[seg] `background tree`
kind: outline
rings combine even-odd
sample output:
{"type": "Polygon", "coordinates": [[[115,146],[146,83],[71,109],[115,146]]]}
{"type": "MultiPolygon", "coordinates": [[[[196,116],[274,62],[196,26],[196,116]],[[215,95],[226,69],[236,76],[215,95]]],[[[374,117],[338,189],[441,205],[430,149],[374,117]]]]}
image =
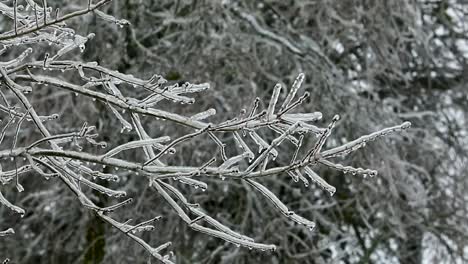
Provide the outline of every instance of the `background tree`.
{"type": "MultiPolygon", "coordinates": [[[[312,233],[285,220],[272,208],[265,209],[265,203],[246,183],[208,178],[209,193],[194,192],[192,187],[177,186],[218,220],[243,234],[256,234],[255,241],[268,241],[279,246],[273,255],[234,247],[190,230],[160,198],[156,198],[145,182],[128,176],[120,182],[129,195],[138,199],[137,205],[117,212],[119,219],[131,218],[144,220],[151,217],[147,210],[171,218],[158,222],[157,228],[166,231],[142,235],[146,241],[157,243],[173,241],[178,263],[250,263],[254,262],[305,263],[342,262],[347,263],[371,262],[420,263],[424,259],[440,257],[448,262],[463,259],[467,230],[465,186],[466,142],[465,138],[466,80],[466,5],[459,1],[143,1],[113,1],[99,10],[130,21],[132,26],[123,28],[90,15],[75,18],[71,26],[85,36],[92,32],[97,33],[81,55],[86,60],[143,78],[150,78],[155,71],[173,83],[210,81],[212,88],[197,98],[197,105],[174,109],[179,115],[188,115],[213,107],[219,113],[210,120],[216,124],[235,116],[242,107],[248,109],[256,95],[263,99],[260,107],[267,108],[274,82],[288,88],[300,72],[305,72],[307,77],[301,87],[311,95],[296,111],[301,112],[323,111],[325,128],[336,112],[342,114],[342,121],[324,147],[332,147],[409,118],[416,127],[403,137],[395,135],[369,145],[366,152],[360,150],[339,163],[375,168],[380,173],[377,179],[367,180],[320,167],[319,174],[339,191],[332,198],[313,184],[307,188],[282,175],[266,178],[264,184],[290,208],[317,223],[319,227],[312,233]],[[441,252],[430,256],[429,251],[435,249],[441,252]]],[[[2,252],[16,252],[29,249],[22,261],[65,261],[89,256],[94,261],[125,263],[138,260],[140,248],[132,243],[122,246],[122,237],[112,229],[101,228],[93,235],[83,236],[83,230],[91,230],[96,220],[76,203],[70,203],[74,196],[62,187],[28,180],[35,191],[28,198],[15,198],[12,191],[8,199],[22,206],[45,208],[50,205],[45,198],[62,197],[47,210],[19,222],[35,240],[46,242],[32,244],[16,240],[2,246],[2,252]],[[57,245],[54,241],[57,237],[65,240],[57,245]]],[[[60,128],[76,128],[85,121],[96,126],[102,138],[113,146],[137,139],[131,132],[115,137],[115,130],[120,124],[111,113],[102,114],[107,105],[41,87],[42,97],[34,93],[40,111],[60,114],[75,111],[82,113],[79,118],[60,118],[60,128]]],[[[213,156],[209,138],[195,138],[180,145],[171,163],[198,166],[213,156]]],[[[153,120],[145,120],[146,129],[175,138],[188,132],[179,127],[153,120]]],[[[62,8],[63,12],[77,10],[83,3],[60,2],[48,5],[62,8]]],[[[290,163],[290,155],[280,156],[270,164],[277,166],[290,163]]],[[[269,142],[279,135],[267,129],[258,132],[269,142]]],[[[313,147],[316,140],[304,136],[304,150],[313,147]]],[[[12,29],[11,19],[2,18],[5,32],[12,29]]],[[[64,72],[67,81],[79,81],[81,77],[64,72]]],[[[3,143],[11,141],[15,130],[10,129],[3,143]]],[[[222,134],[220,140],[233,142],[232,135],[222,134]]],[[[294,148],[283,146],[281,153],[294,153],[294,148]]],[[[142,96],[138,90],[128,90],[128,96],[142,96]]],[[[42,62],[45,49],[35,58],[42,62]]],[[[171,106],[162,101],[161,110],[171,106]]],[[[12,58],[18,55],[10,52],[5,55],[12,58]]],[[[281,93],[280,102],[287,94],[281,93]]]]}

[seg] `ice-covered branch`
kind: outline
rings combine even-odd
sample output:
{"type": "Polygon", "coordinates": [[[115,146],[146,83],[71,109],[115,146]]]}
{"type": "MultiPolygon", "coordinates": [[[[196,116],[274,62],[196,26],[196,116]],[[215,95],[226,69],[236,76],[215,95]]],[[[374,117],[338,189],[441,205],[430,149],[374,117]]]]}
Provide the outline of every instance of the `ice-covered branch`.
{"type": "MultiPolygon", "coordinates": [[[[97,3],[90,6],[85,9],[70,13],[61,17],[57,17],[52,20],[47,20],[47,11],[43,12],[44,23],[40,24],[38,22],[34,25],[29,28],[16,32],[0,34],[0,42],[2,41],[9,40],[21,37],[21,36],[29,34],[52,26],[69,20],[75,17],[81,16],[86,14],[106,4],[112,0],[102,0],[97,3]]],[[[8,15],[12,11],[2,4],[2,6],[0,6],[0,10],[4,12],[8,15]]],[[[37,10],[37,5],[36,3],[34,9],[37,10]]],[[[46,6],[44,4],[43,8],[46,10],[46,6]]]]}
{"type": "MultiPolygon", "coordinates": [[[[128,25],[127,21],[96,10],[111,0],[102,0],[94,4],[90,1],[86,8],[61,16],[43,1],[42,6],[27,0],[29,8],[19,10],[16,0],[11,7],[0,2],[0,11],[13,22],[13,29],[0,35],[0,42],[4,47],[0,53],[8,52],[18,46],[15,58],[0,62],[0,111],[5,115],[0,133],[0,143],[7,138],[12,142],[11,147],[0,149],[0,158],[11,159],[13,166],[5,170],[0,166],[0,183],[15,184],[20,191],[19,176],[32,171],[48,179],[54,176],[73,193],[81,206],[88,209],[140,245],[162,263],[172,263],[170,254],[161,254],[172,244],[168,242],[153,248],[135,233],[155,229],[153,222],[160,220],[159,216],[133,225],[113,219],[108,214],[131,205],[131,198],[98,207],[82,188],[88,188],[117,199],[128,195],[125,191],[101,184],[97,179],[118,181],[121,175],[116,169],[125,169],[129,176],[148,183],[156,194],[161,196],[184,223],[192,229],[239,246],[266,251],[275,250],[277,246],[256,241],[247,235],[239,233],[206,212],[197,204],[189,201],[177,185],[185,184],[199,191],[210,191],[207,178],[236,181],[252,187],[285,217],[310,229],[315,228],[315,223],[295,213],[265,185],[255,179],[274,175],[291,176],[295,182],[302,181],[307,187],[311,181],[332,195],[338,190],[315,172],[314,165],[321,164],[327,168],[347,173],[373,176],[377,174],[375,170],[345,166],[329,159],[349,154],[377,138],[409,128],[410,122],[384,129],[327,150],[327,140],[331,138],[340,118],[336,115],[325,128],[315,124],[323,117],[321,112],[301,113],[294,112],[310,95],[309,91],[300,92],[306,76],[300,73],[285,96],[281,94],[288,87],[276,84],[267,103],[256,97],[248,111],[244,109],[229,119],[218,123],[207,122],[218,112],[213,108],[190,113],[161,108],[168,106],[161,101],[182,105],[196,103],[194,93],[202,92],[210,87],[209,83],[193,84],[188,82],[171,84],[158,74],[145,79],[104,67],[95,62],[86,62],[65,59],[76,49],[84,51],[88,42],[93,41],[94,33],[82,37],[64,24],[67,20],[92,12],[102,19],[120,25],[128,25]],[[30,94],[36,95],[42,85],[78,96],[84,100],[99,101],[121,126],[121,132],[125,131],[138,137],[137,139],[107,148],[107,143],[101,141],[95,127],[84,124],[80,130],[69,130],[60,133],[46,127],[44,123],[58,119],[58,114],[40,115],[37,100],[30,100],[30,94]],[[219,148],[219,154],[214,153],[197,165],[173,164],[166,154],[179,155],[182,144],[204,137],[214,146],[219,148]],[[185,127],[183,135],[151,135],[142,118],[168,121],[171,125],[185,127]],[[26,44],[35,44],[48,41],[56,50],[41,56],[39,60],[30,58],[35,48],[19,49],[26,44]],[[19,141],[19,135],[29,133],[32,129],[39,134],[39,139],[19,141]],[[303,156],[301,150],[309,138],[314,145],[303,156]],[[283,148],[287,144],[295,146],[295,153],[284,153],[283,148]],[[140,149],[145,155],[128,157],[127,153],[140,149]],[[32,123],[33,127],[27,132],[22,126],[23,121],[32,123]],[[100,146],[92,151],[86,145],[100,146]],[[289,160],[287,164],[280,164],[280,160],[289,160]],[[114,173],[103,168],[115,168],[114,173]],[[9,91],[8,97],[3,91],[9,91]]],[[[264,28],[254,16],[243,12],[237,13],[258,32],[269,39],[279,43],[297,55],[305,54],[301,47],[281,36],[264,28]]],[[[23,216],[26,210],[10,203],[0,191],[0,204],[23,216]]],[[[0,236],[14,233],[11,228],[0,232],[0,236]]]]}
{"type": "Polygon", "coordinates": [[[8,228],[7,230],[1,231],[0,232],[0,237],[5,236],[11,235],[16,233],[15,232],[12,228],[8,228]]]}

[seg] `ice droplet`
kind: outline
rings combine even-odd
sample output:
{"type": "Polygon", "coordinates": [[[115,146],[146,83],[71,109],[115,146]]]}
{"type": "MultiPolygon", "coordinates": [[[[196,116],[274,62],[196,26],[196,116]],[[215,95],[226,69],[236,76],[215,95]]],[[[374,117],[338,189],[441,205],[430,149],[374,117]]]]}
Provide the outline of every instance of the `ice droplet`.
{"type": "Polygon", "coordinates": [[[17,183],[16,187],[18,192],[23,192],[24,190],[24,188],[21,184],[17,183]]]}
{"type": "Polygon", "coordinates": [[[405,122],[401,125],[401,126],[402,129],[406,129],[410,127],[411,126],[411,122],[407,121],[405,122]]]}

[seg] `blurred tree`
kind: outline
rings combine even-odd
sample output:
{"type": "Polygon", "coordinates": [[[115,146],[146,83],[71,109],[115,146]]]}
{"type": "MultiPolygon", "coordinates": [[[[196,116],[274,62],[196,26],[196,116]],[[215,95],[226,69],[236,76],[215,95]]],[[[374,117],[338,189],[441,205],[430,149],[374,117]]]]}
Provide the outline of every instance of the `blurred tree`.
{"type": "MultiPolygon", "coordinates": [[[[394,134],[383,141],[369,144],[367,152],[356,152],[338,162],[375,168],[381,173],[373,180],[362,179],[324,168],[319,171],[322,177],[337,188],[337,194],[330,198],[315,185],[306,188],[282,175],[267,178],[268,188],[293,210],[318,223],[318,228],[311,234],[279,217],[274,210],[266,208],[260,197],[245,183],[209,179],[211,195],[190,192],[190,187],[179,187],[220,221],[245,234],[256,234],[255,240],[268,240],[279,246],[275,254],[264,254],[233,247],[192,231],[164,205],[142,189],[148,185],[130,177],[122,181],[128,194],[141,195],[137,206],[119,216],[145,219],[148,206],[161,214],[174,216],[158,225],[161,232],[152,235],[146,234],[147,241],[174,241],[178,263],[421,263],[425,261],[453,263],[467,260],[466,245],[468,231],[466,159],[467,64],[468,50],[467,18],[468,6],[462,0],[366,1],[288,1],[204,0],[150,1],[128,0],[113,2],[100,10],[117,17],[127,19],[133,25],[123,29],[89,15],[75,19],[72,26],[84,35],[94,31],[97,35],[82,55],[84,59],[147,79],[156,71],[172,82],[201,82],[209,80],[213,88],[202,96],[197,96],[197,105],[176,109],[178,114],[185,115],[212,107],[219,113],[212,121],[218,123],[233,116],[236,110],[249,107],[253,97],[258,96],[266,103],[271,96],[272,84],[279,83],[286,87],[293,82],[299,72],[306,72],[307,78],[303,86],[311,95],[298,111],[305,112],[322,111],[327,122],[336,113],[343,114],[339,127],[327,143],[327,148],[343,144],[349,140],[401,121],[410,120],[416,128],[404,136],[394,134]]],[[[62,112],[73,110],[82,112],[90,124],[100,123],[100,135],[109,135],[109,143],[115,145],[134,140],[131,135],[113,136],[119,121],[97,115],[102,111],[86,102],[72,97],[67,105],[58,103],[54,106],[62,112]]],[[[63,233],[69,233],[69,259],[78,258],[77,247],[84,250],[86,238],[74,233],[76,228],[86,223],[76,204],[72,214],[60,210],[62,201],[56,201],[57,215],[51,217],[62,223],[63,233]],[[81,217],[79,222],[69,221],[70,217],[81,217]]],[[[172,160],[175,164],[198,165],[213,155],[205,139],[195,139],[179,145],[181,154],[172,160]]],[[[122,238],[109,229],[103,263],[134,262],[142,249],[132,244],[118,250],[111,246],[122,238]]],[[[149,131],[157,131],[162,135],[183,135],[188,131],[154,120],[145,120],[149,131]]],[[[37,233],[45,237],[44,248],[50,248],[44,255],[51,256],[63,254],[49,246],[57,235],[37,233]]],[[[73,1],[48,1],[51,6],[61,6],[64,11],[78,9],[73,1]]],[[[33,261],[42,248],[39,244],[22,262],[33,261]]],[[[289,163],[291,157],[281,156],[272,163],[276,166],[289,163]]],[[[63,127],[76,127],[76,119],[62,121],[63,127]]],[[[264,129],[260,135],[271,140],[277,135],[264,129]]],[[[309,150],[316,141],[305,138],[303,145],[309,150]]],[[[16,242],[0,248],[8,251],[18,249],[16,242]]],[[[222,141],[233,141],[232,135],[223,135],[222,141]]],[[[55,197],[61,190],[57,189],[46,197],[55,197]]],[[[285,146],[282,151],[293,154],[293,149],[285,146]]],[[[44,217],[24,220],[35,223],[44,217]]],[[[139,90],[134,90],[130,95],[139,96],[139,90]]]]}
{"type": "MultiPolygon", "coordinates": [[[[146,1],[142,12],[136,14],[137,18],[127,17],[134,25],[132,40],[140,50],[141,58],[135,57],[135,72],[145,71],[147,62],[170,74],[175,67],[186,76],[212,80],[216,87],[222,87],[222,92],[215,88],[207,102],[216,102],[221,111],[243,107],[254,94],[267,98],[271,82],[290,83],[296,72],[304,71],[311,77],[305,81],[313,93],[306,110],[322,109],[324,113],[348,113],[341,124],[345,138],[354,138],[378,125],[382,120],[389,122],[409,117],[417,126],[404,148],[391,148],[373,144],[372,151],[354,156],[350,161],[357,164],[364,161],[387,172],[372,184],[349,178],[344,181],[336,175],[324,176],[340,189],[335,199],[326,201],[312,192],[302,196],[313,204],[322,203],[330,204],[325,212],[308,210],[320,223],[320,234],[315,238],[294,238],[299,243],[320,246],[321,250],[302,249],[289,241],[284,245],[284,256],[311,260],[322,256],[326,262],[336,258],[366,262],[383,260],[405,263],[421,263],[423,256],[435,248],[446,252],[443,256],[449,262],[464,256],[463,250],[467,227],[465,214],[456,212],[465,212],[466,197],[458,186],[466,186],[466,177],[461,166],[466,160],[465,102],[462,98],[466,98],[466,19],[467,6],[461,1],[332,1],[325,2],[302,1],[170,1],[156,4],[146,1]],[[343,239],[339,245],[326,230],[343,239]]],[[[238,261],[248,262],[250,255],[238,254],[238,261]]],[[[291,195],[291,190],[282,192],[284,200],[291,195]]],[[[114,7],[116,14],[123,8],[114,7]]],[[[276,189],[284,187],[280,182],[276,189]]],[[[231,214],[243,214],[242,210],[231,214]]]]}

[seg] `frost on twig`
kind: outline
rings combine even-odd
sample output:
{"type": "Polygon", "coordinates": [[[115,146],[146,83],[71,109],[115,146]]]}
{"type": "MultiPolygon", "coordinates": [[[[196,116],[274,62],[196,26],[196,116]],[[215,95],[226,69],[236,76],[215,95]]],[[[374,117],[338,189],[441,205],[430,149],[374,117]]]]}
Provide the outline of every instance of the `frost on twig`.
{"type": "MultiPolygon", "coordinates": [[[[334,117],[326,128],[319,127],[315,122],[323,118],[321,112],[299,113],[294,112],[309,96],[308,92],[299,92],[306,77],[300,73],[284,98],[280,95],[287,88],[277,84],[268,103],[256,97],[249,110],[242,110],[236,117],[220,123],[212,123],[205,121],[217,113],[214,107],[185,115],[161,108],[161,100],[178,105],[196,103],[192,94],[202,92],[210,87],[208,83],[197,84],[187,83],[168,84],[164,78],[156,74],[147,80],[104,67],[95,62],[85,62],[65,59],[73,50],[83,51],[95,35],[81,36],[65,25],[66,20],[91,12],[103,19],[119,25],[127,25],[128,21],[113,17],[97,9],[109,1],[103,0],[78,11],[53,18],[52,10],[45,4],[39,6],[28,0],[31,9],[19,9],[0,3],[0,10],[10,19],[14,20],[14,29],[0,34],[1,54],[14,48],[22,51],[14,59],[0,62],[0,109],[3,124],[0,134],[0,143],[7,138],[13,142],[12,148],[0,149],[0,158],[12,159],[14,166],[0,167],[0,183],[15,184],[20,191],[19,176],[33,171],[47,179],[55,177],[73,192],[80,204],[133,240],[161,262],[172,263],[170,254],[161,254],[172,244],[168,242],[154,248],[136,235],[144,231],[158,232],[154,224],[160,217],[154,217],[140,223],[121,222],[110,217],[110,213],[131,206],[132,199],[117,201],[128,194],[122,188],[103,185],[99,180],[118,181],[122,175],[116,170],[125,169],[130,177],[135,177],[149,183],[154,193],[162,197],[186,225],[195,230],[239,246],[265,251],[276,250],[276,245],[260,242],[231,228],[206,212],[199,204],[189,201],[178,185],[183,184],[192,187],[194,191],[210,191],[206,178],[245,182],[263,197],[287,219],[313,230],[315,223],[295,213],[265,185],[256,179],[279,174],[285,182],[289,174],[295,183],[301,181],[307,188],[312,182],[332,195],[338,190],[314,171],[314,165],[321,164],[328,168],[346,173],[375,176],[378,171],[337,164],[332,158],[350,154],[377,138],[406,129],[410,126],[409,122],[372,133],[336,147],[328,148],[327,141],[339,125],[339,115],[334,117]],[[121,124],[121,132],[132,133],[138,139],[108,148],[107,143],[101,141],[96,127],[84,124],[78,132],[54,133],[44,124],[60,117],[56,114],[41,116],[35,104],[26,94],[35,93],[41,85],[103,103],[112,117],[121,124]],[[204,136],[219,148],[219,154],[210,155],[211,159],[195,166],[168,163],[168,155],[178,155],[182,144],[204,136]],[[149,118],[184,127],[190,131],[178,137],[163,135],[155,136],[143,121],[149,118]],[[43,56],[37,61],[29,57],[33,50],[22,46],[48,41],[57,51],[43,56]],[[83,189],[91,189],[115,199],[112,204],[102,207],[96,205],[83,189]],[[31,142],[20,142],[17,135],[31,132],[21,129],[22,122],[30,122],[41,137],[31,142]],[[283,144],[292,144],[295,148],[294,153],[281,153],[283,144]],[[141,149],[145,156],[128,157],[127,152],[141,149]],[[291,161],[284,165],[275,160],[282,154],[291,161]],[[309,149],[305,149],[304,140],[311,138],[315,144],[309,149]],[[263,135],[266,130],[273,133],[273,141],[263,135]],[[127,89],[139,90],[138,97],[132,95],[127,89]],[[225,134],[232,136],[234,144],[225,140],[225,134]],[[91,153],[85,145],[99,146],[91,153]],[[65,71],[76,79],[62,75],[65,71]],[[3,90],[11,93],[7,99],[3,90]],[[115,172],[110,172],[104,168],[113,168],[115,172]]],[[[254,18],[240,14],[258,31],[300,53],[292,43],[263,30],[254,18]]],[[[26,210],[9,202],[0,191],[0,204],[23,216],[26,210]]],[[[12,234],[12,228],[0,232],[0,236],[12,234]]]]}

